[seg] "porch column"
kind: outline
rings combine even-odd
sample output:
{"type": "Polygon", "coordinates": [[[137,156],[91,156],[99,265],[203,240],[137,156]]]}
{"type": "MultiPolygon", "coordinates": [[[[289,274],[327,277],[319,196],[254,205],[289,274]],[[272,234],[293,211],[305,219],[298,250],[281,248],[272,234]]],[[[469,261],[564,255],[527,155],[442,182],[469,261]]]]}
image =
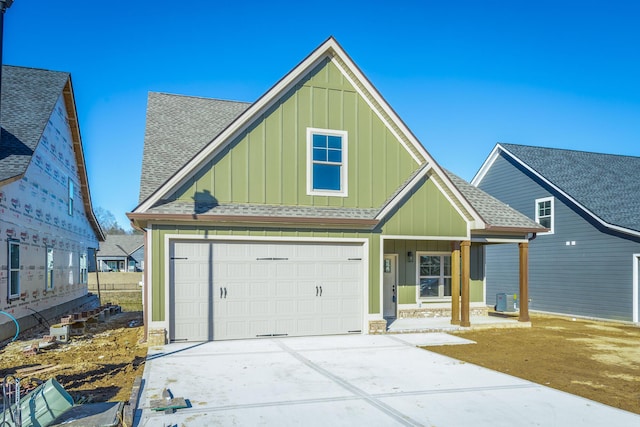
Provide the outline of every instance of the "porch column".
{"type": "Polygon", "coordinates": [[[469,294],[470,266],[470,249],[471,241],[463,241],[460,243],[461,249],[461,290],[461,320],[460,325],[464,327],[470,327],[470,298],[469,294]]]}
{"type": "Polygon", "coordinates": [[[451,267],[451,324],[456,325],[460,325],[460,242],[452,242],[451,267]]]}
{"type": "Polygon", "coordinates": [[[528,242],[519,243],[519,290],[520,296],[519,307],[519,322],[528,322],[530,321],[528,305],[528,242]]]}

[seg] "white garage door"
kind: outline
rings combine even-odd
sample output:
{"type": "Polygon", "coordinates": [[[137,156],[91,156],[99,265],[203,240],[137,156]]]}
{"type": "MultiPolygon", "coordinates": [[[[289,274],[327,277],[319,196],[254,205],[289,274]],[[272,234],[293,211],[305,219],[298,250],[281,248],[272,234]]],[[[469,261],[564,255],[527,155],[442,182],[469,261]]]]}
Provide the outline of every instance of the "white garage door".
{"type": "Polygon", "coordinates": [[[195,341],[251,338],[267,336],[293,336],[339,334],[361,332],[363,321],[363,277],[362,244],[348,244],[231,242],[198,243],[194,242],[175,242],[172,251],[172,312],[171,339],[195,341]]]}

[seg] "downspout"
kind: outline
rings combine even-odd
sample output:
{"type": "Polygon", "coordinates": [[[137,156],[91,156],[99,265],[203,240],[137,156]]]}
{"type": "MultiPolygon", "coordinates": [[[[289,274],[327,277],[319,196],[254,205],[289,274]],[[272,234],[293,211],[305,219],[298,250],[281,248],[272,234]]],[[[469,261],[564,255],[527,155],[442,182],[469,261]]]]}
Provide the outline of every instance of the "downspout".
{"type": "Polygon", "coordinates": [[[144,261],[142,299],[143,307],[143,313],[144,341],[148,343],[148,327],[149,321],[147,316],[149,315],[148,286],[149,288],[148,277],[148,265],[149,267],[148,259],[149,247],[147,238],[148,236],[148,230],[143,228],[144,254],[144,261]]]}

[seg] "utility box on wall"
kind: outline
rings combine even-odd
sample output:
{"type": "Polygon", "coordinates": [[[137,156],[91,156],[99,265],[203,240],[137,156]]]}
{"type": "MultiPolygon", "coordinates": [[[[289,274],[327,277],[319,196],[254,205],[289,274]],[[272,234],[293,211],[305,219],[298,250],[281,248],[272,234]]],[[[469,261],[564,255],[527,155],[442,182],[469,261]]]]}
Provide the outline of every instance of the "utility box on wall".
{"type": "Polygon", "coordinates": [[[514,294],[498,293],[496,296],[496,301],[495,310],[499,312],[514,312],[518,311],[518,295],[514,294]]]}

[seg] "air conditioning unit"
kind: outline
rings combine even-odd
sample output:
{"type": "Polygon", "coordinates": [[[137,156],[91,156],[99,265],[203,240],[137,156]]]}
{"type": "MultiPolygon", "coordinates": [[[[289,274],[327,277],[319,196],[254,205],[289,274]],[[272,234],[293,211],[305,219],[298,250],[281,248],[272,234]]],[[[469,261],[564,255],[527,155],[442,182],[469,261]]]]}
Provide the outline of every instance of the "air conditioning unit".
{"type": "Polygon", "coordinates": [[[496,301],[495,310],[498,312],[517,312],[519,308],[518,299],[518,295],[514,294],[498,293],[496,296],[496,301]]]}

